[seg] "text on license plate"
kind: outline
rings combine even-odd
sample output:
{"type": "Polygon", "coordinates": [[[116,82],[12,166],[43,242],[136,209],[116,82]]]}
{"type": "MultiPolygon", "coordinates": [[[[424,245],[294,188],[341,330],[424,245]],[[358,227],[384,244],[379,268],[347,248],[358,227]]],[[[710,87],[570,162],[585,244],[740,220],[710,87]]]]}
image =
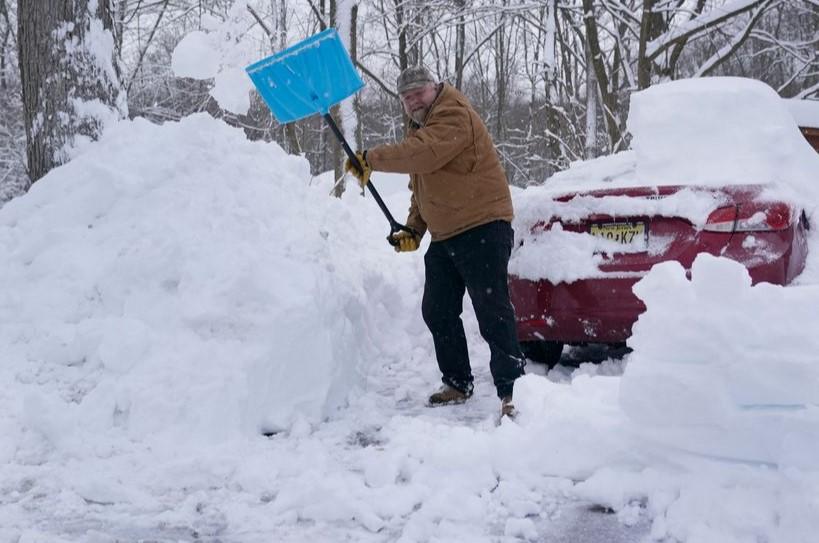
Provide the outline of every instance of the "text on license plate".
{"type": "Polygon", "coordinates": [[[633,242],[644,242],[646,237],[645,222],[619,222],[596,224],[590,225],[590,235],[597,236],[606,239],[624,244],[630,244],[633,242]]]}

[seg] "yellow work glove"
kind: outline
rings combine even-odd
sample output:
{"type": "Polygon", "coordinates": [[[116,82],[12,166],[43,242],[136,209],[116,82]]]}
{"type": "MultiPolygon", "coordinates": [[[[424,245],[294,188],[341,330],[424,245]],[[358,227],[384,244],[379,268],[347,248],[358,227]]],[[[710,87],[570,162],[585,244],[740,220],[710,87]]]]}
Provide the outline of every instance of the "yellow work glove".
{"type": "Polygon", "coordinates": [[[366,161],[366,152],[357,151],[356,156],[364,171],[359,171],[349,158],[346,159],[344,166],[345,171],[355,176],[359,184],[362,189],[366,186],[369,181],[372,171],[372,169],[366,161]]]}
{"type": "Polygon", "coordinates": [[[400,231],[392,235],[392,239],[397,242],[394,246],[396,252],[409,252],[417,250],[420,245],[420,237],[409,232],[405,231],[400,231]]]}

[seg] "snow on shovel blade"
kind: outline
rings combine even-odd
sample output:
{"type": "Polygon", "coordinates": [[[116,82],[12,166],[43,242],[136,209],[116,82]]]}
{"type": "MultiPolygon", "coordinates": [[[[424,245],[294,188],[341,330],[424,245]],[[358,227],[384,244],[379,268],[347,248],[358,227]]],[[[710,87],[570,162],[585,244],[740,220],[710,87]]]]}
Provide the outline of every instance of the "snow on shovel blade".
{"type": "Polygon", "coordinates": [[[360,90],[365,85],[354,68],[351,60],[335,29],[330,28],[277,53],[248,66],[245,69],[262,97],[278,121],[283,124],[299,120],[317,113],[327,114],[331,107],[360,90]]]}

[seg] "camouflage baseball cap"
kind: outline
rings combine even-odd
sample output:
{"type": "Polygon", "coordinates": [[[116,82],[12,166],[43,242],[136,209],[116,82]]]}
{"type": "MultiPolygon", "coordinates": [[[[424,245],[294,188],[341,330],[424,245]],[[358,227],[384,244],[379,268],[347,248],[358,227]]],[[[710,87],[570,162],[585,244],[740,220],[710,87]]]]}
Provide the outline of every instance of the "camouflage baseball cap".
{"type": "Polygon", "coordinates": [[[436,83],[435,79],[427,68],[420,65],[407,67],[397,78],[397,91],[400,95],[405,92],[425,85],[429,83],[436,83]]]}

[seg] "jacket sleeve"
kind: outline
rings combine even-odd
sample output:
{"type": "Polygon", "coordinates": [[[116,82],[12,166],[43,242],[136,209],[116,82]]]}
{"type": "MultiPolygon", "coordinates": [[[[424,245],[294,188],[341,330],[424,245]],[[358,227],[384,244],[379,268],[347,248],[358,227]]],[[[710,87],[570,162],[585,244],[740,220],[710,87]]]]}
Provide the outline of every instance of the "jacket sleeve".
{"type": "Polygon", "coordinates": [[[440,169],[473,143],[473,134],[471,118],[468,109],[459,105],[436,108],[435,113],[426,125],[398,144],[378,146],[368,150],[367,159],[373,170],[400,173],[426,174],[440,169]]]}

